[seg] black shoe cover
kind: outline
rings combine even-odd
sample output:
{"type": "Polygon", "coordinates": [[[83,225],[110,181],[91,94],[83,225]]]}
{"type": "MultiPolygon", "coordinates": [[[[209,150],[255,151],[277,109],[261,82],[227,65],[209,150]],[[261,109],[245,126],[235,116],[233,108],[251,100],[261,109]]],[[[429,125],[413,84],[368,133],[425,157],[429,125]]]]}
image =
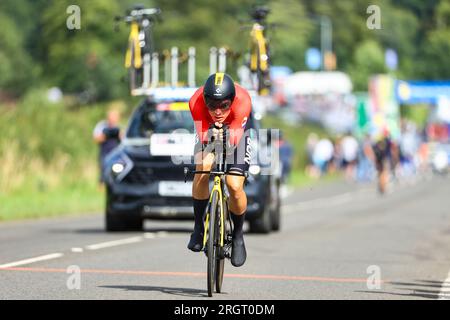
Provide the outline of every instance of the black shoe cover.
{"type": "Polygon", "coordinates": [[[194,230],[194,231],[191,235],[190,240],[187,247],[192,251],[196,252],[200,252],[202,250],[203,246],[203,233],[194,230]]]}
{"type": "Polygon", "coordinates": [[[233,237],[232,247],[231,258],[231,262],[233,266],[238,267],[242,266],[245,263],[246,259],[246,250],[245,246],[244,239],[243,237],[235,237],[234,239],[233,237]]]}

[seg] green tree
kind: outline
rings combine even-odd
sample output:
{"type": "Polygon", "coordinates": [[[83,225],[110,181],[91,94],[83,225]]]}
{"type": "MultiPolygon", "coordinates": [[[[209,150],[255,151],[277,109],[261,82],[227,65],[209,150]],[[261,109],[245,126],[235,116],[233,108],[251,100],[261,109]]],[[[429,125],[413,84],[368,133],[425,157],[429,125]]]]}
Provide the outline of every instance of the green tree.
{"type": "Polygon", "coordinates": [[[435,27],[427,33],[426,39],[420,51],[423,63],[421,64],[418,72],[420,76],[429,79],[450,79],[450,66],[448,62],[448,57],[450,50],[450,0],[441,0],[435,9],[433,22],[435,27]]]}
{"type": "Polygon", "coordinates": [[[33,64],[31,58],[24,48],[24,43],[23,34],[19,32],[15,33],[13,31],[18,29],[17,24],[10,18],[1,12],[0,13],[0,39],[3,39],[0,42],[0,91],[2,90],[14,95],[19,95],[27,89],[33,82],[37,74],[37,69],[33,64]]]}
{"type": "MultiPolygon", "coordinates": [[[[375,32],[370,33],[366,25],[367,14],[366,10],[371,1],[340,1],[324,0],[320,1],[308,0],[304,0],[307,4],[310,14],[314,15],[316,23],[318,22],[317,17],[323,15],[331,19],[333,31],[333,50],[336,54],[337,58],[337,68],[345,71],[352,63],[353,55],[356,49],[356,45],[368,38],[375,37],[375,32]]],[[[314,43],[319,44],[319,28],[317,30],[315,39],[309,39],[314,43]]]]}
{"type": "Polygon", "coordinates": [[[427,79],[450,79],[450,65],[448,61],[448,56],[450,52],[450,29],[445,29],[443,30],[436,30],[429,33],[423,47],[424,62],[421,66],[421,76],[427,79]]]}
{"type": "Polygon", "coordinates": [[[91,97],[95,99],[113,98],[124,93],[125,85],[120,82],[120,78],[125,72],[122,64],[123,44],[119,33],[115,32],[113,26],[113,18],[120,12],[116,1],[106,0],[89,1],[85,0],[79,0],[77,4],[81,10],[81,29],[68,30],[66,22],[69,15],[66,11],[68,6],[72,4],[72,0],[53,1],[47,5],[42,16],[42,24],[43,28],[41,37],[42,43],[47,52],[45,74],[53,83],[61,86],[65,91],[74,92],[88,92],[91,97]]]}
{"type": "Polygon", "coordinates": [[[443,29],[450,28],[450,0],[441,0],[436,9],[436,27],[439,29],[443,29]]]}
{"type": "MultiPolygon", "coordinates": [[[[242,1],[236,0],[228,0],[225,6],[223,2],[203,0],[180,1],[176,0],[167,0],[163,1],[155,1],[155,5],[162,9],[163,23],[159,24],[155,27],[155,39],[157,46],[157,50],[169,49],[173,46],[177,46],[185,54],[190,46],[196,47],[197,63],[197,81],[200,82],[204,80],[209,73],[209,49],[214,46],[217,47],[226,47],[237,53],[241,56],[247,48],[248,42],[247,30],[243,30],[240,21],[249,18],[248,13],[253,1],[247,0],[242,1]]],[[[234,76],[233,66],[238,62],[230,60],[227,70],[234,76]]],[[[186,65],[180,66],[181,76],[185,75],[186,65]]]]}
{"type": "Polygon", "coordinates": [[[292,0],[279,0],[270,2],[271,14],[269,17],[271,22],[275,23],[275,25],[280,25],[273,32],[271,44],[271,52],[273,56],[273,64],[286,65],[290,67],[294,70],[298,70],[304,68],[305,62],[304,56],[307,46],[308,35],[312,31],[313,27],[311,23],[306,16],[306,11],[300,2],[292,0]]]}
{"type": "Polygon", "coordinates": [[[397,53],[398,57],[398,70],[395,74],[401,78],[410,78],[415,76],[417,65],[416,58],[418,50],[417,39],[419,28],[419,21],[414,15],[414,14],[404,9],[393,7],[389,4],[385,4],[382,11],[382,29],[376,32],[377,38],[383,49],[390,48],[394,49],[397,53]]]}
{"type": "Polygon", "coordinates": [[[353,59],[353,65],[349,68],[349,72],[353,80],[354,84],[354,89],[357,91],[367,91],[368,81],[371,76],[378,73],[384,73],[387,71],[385,66],[384,59],[384,53],[380,45],[376,41],[372,40],[366,40],[361,43],[357,48],[354,54],[353,59]]]}

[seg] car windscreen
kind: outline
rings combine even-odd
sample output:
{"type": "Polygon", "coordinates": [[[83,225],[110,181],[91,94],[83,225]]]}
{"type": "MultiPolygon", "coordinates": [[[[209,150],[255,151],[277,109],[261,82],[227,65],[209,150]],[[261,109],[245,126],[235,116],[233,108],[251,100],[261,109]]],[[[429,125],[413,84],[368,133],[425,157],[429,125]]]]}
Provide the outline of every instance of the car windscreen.
{"type": "Polygon", "coordinates": [[[147,103],[140,108],[133,114],[127,133],[127,138],[145,138],[149,137],[154,133],[170,133],[183,130],[194,134],[194,123],[187,102],[173,102],[171,103],[161,103],[157,104],[151,103],[147,103]]]}

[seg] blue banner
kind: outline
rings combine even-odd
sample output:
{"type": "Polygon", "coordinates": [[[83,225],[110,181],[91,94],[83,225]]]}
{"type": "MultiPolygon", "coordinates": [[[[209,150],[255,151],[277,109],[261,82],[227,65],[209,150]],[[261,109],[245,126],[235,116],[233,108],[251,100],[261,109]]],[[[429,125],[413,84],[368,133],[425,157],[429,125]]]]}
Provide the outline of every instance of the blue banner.
{"type": "Polygon", "coordinates": [[[402,104],[415,104],[424,103],[436,105],[440,96],[450,97],[450,81],[397,81],[395,91],[398,102],[402,104]]]}

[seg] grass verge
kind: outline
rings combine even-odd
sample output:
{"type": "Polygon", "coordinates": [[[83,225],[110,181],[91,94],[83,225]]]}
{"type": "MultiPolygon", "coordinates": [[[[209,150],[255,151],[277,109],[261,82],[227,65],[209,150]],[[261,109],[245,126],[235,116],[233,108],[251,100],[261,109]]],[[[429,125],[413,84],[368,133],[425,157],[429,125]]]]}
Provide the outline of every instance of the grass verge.
{"type": "Polygon", "coordinates": [[[58,216],[74,214],[84,214],[102,211],[103,207],[104,197],[102,192],[95,186],[78,186],[80,187],[70,188],[65,187],[48,191],[22,191],[7,195],[0,195],[0,203],[2,204],[0,210],[0,221],[7,221],[58,216]]]}

